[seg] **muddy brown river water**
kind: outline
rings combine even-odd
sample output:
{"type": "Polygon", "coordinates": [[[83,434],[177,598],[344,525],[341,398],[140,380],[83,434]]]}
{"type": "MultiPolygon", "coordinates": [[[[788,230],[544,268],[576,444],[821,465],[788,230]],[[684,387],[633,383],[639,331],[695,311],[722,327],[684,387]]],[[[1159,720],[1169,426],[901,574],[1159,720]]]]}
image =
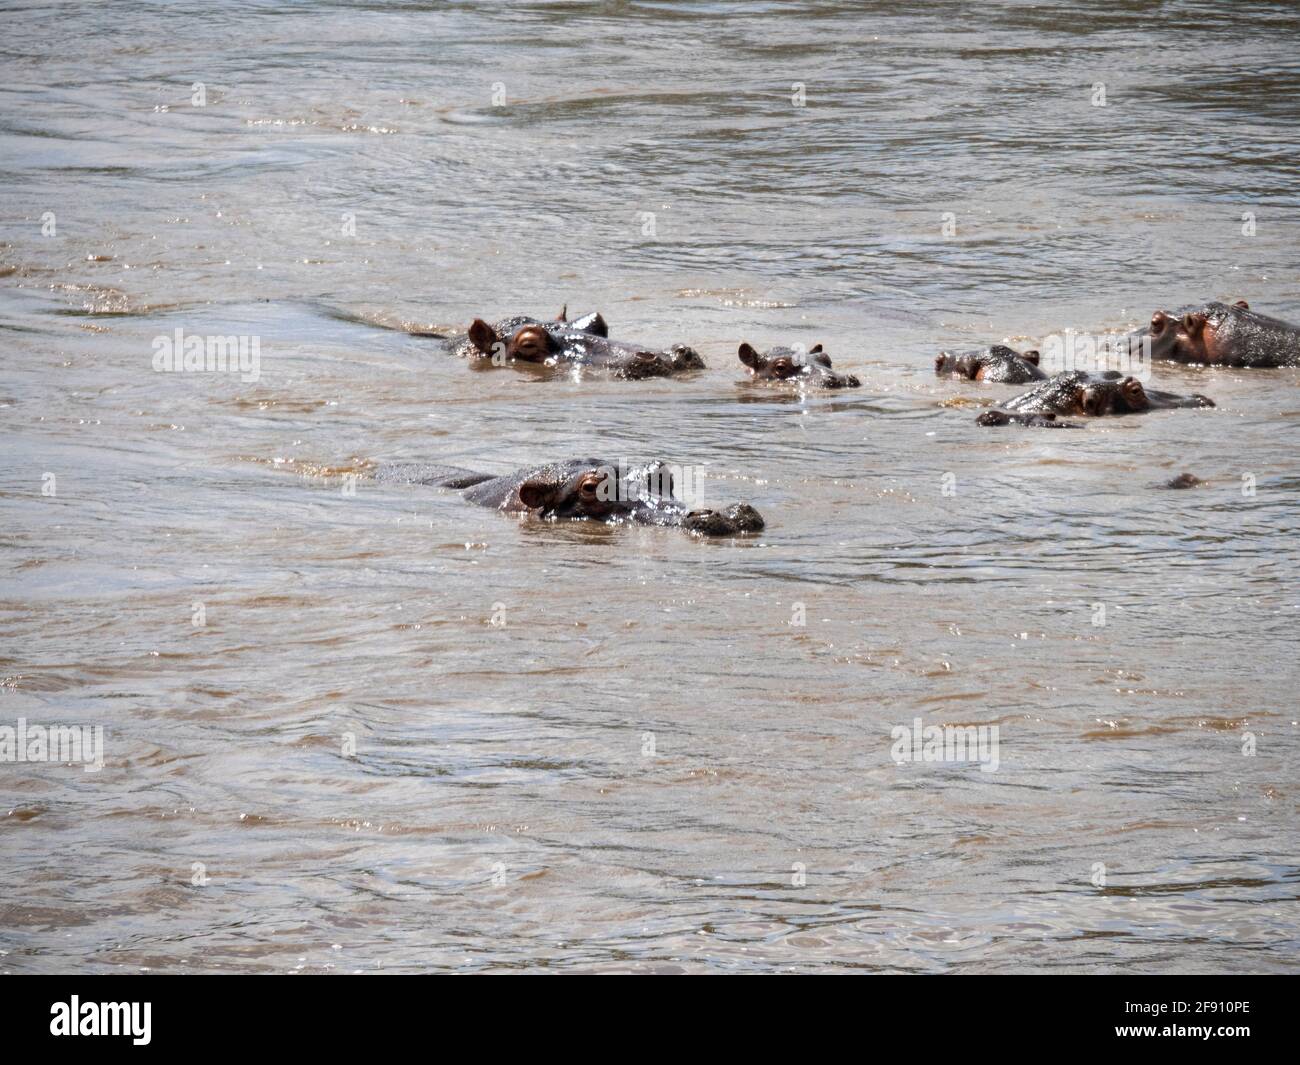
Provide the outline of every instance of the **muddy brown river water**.
{"type": "Polygon", "coordinates": [[[448,971],[1287,972],[1300,960],[1297,675],[1300,372],[1154,367],[1154,386],[1211,395],[1217,407],[1094,421],[1079,433],[977,428],[974,415],[1018,387],[937,380],[937,350],[1133,328],[1155,309],[1216,297],[1300,321],[1300,12],[1285,3],[954,4],[348,3],[15,4],[0,10],[0,726],[102,728],[103,766],[0,760],[0,972],[448,971]],[[370,483],[375,462],[427,460],[495,472],[581,454],[701,467],[709,504],[748,500],[768,519],[761,536],[708,542],[674,530],[515,521],[436,490],[370,483]],[[478,372],[403,328],[450,330],[513,313],[547,314],[601,309],[617,337],[698,347],[709,369],[680,380],[541,379],[512,369],[478,372]],[[824,346],[862,389],[799,398],[744,383],[739,341],[824,346]],[[154,372],[154,343],[176,331],[257,338],[258,374],[154,372]],[[896,761],[894,734],[924,726],[997,726],[996,760],[896,761]],[[1208,483],[1180,492],[1159,485],[1184,471],[1208,483]]]}

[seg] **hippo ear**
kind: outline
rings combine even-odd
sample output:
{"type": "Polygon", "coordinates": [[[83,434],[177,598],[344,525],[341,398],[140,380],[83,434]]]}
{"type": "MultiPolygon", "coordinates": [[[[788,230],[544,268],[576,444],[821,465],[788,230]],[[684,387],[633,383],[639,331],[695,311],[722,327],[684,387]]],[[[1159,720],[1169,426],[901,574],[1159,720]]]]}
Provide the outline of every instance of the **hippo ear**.
{"type": "Polygon", "coordinates": [[[567,322],[567,302],[562,308],[561,312],[556,316],[556,321],[563,322],[567,322]]]}
{"type": "Polygon", "coordinates": [[[468,332],[469,339],[476,349],[485,354],[491,354],[494,345],[498,343],[499,339],[494,329],[481,319],[475,319],[471,325],[468,332]]]}
{"type": "Polygon", "coordinates": [[[823,345],[820,343],[818,343],[809,350],[809,355],[823,353],[823,345]]]}
{"type": "Polygon", "coordinates": [[[518,489],[518,496],[523,505],[532,511],[542,509],[555,502],[559,494],[560,486],[553,481],[538,479],[522,482],[518,489]]]}
{"type": "Polygon", "coordinates": [[[747,342],[742,342],[739,347],[738,352],[738,356],[741,362],[752,369],[756,370],[760,369],[763,363],[763,357],[747,342]]]}
{"type": "Polygon", "coordinates": [[[1038,366],[1040,362],[1040,353],[1036,350],[1030,350],[1023,353],[1023,359],[1035,366],[1038,366]]]}
{"type": "Polygon", "coordinates": [[[608,339],[609,332],[607,323],[599,312],[592,312],[572,322],[572,328],[586,333],[608,339]]]}
{"type": "Polygon", "coordinates": [[[1245,299],[1236,301],[1235,306],[1241,309],[1245,310],[1249,310],[1249,305],[1245,299]]]}

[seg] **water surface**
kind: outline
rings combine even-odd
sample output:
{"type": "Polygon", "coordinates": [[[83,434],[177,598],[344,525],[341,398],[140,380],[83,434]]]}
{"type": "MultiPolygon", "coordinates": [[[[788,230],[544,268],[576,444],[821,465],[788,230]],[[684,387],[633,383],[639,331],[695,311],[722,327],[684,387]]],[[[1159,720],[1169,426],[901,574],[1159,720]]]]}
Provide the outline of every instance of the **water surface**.
{"type": "Polygon", "coordinates": [[[1300,17],[1293,5],[1130,2],[1110,5],[794,3],[6,4],[0,55],[0,560],[0,721],[104,726],[105,768],[0,763],[0,970],[46,971],[461,971],[1282,972],[1297,962],[1297,610],[1297,372],[1156,368],[1154,385],[1212,395],[1217,408],[1108,420],[1074,433],[979,430],[974,414],[1015,388],[936,381],[930,366],[939,348],[1129,328],[1158,308],[1219,297],[1299,320],[1300,17]],[[669,530],[520,523],[439,492],[348,481],[384,460],[431,460],[495,472],[580,453],[704,466],[710,503],[750,500],[769,520],[761,537],[709,543],[669,530]],[[542,380],[516,371],[478,372],[402,329],[462,330],[472,318],[557,312],[601,309],[618,337],[697,346],[710,369],[683,381],[542,380]],[[739,341],[824,346],[863,389],[800,400],[743,384],[739,341]],[[261,376],[153,373],[152,339],[174,332],[259,336],[261,376]],[[890,729],[924,724],[999,726],[999,764],[894,764],[890,729]],[[1158,485],[1187,470],[1209,483],[1183,492],[1158,485]]]}

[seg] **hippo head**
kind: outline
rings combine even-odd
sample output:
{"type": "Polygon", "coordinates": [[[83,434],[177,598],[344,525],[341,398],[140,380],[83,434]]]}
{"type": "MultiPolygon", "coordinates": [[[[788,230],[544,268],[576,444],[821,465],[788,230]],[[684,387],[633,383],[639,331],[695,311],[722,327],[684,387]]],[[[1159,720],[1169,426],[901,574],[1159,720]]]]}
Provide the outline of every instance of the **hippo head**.
{"type": "Polygon", "coordinates": [[[617,376],[632,379],[671,376],[682,372],[704,368],[705,364],[701,356],[691,347],[679,344],[658,352],[614,341],[609,341],[607,350],[598,361],[617,376]]]}
{"type": "Polygon", "coordinates": [[[1186,311],[1177,317],[1159,309],[1153,314],[1148,332],[1151,339],[1151,357],[1196,363],[1216,363],[1225,361],[1225,346],[1233,331],[1232,326],[1236,313],[1249,311],[1249,305],[1244,299],[1230,305],[1211,303],[1200,309],[1186,311]]]}
{"type": "Polygon", "coordinates": [[[745,502],[718,509],[690,509],[675,498],[677,490],[671,467],[661,461],[630,468],[590,459],[555,464],[526,472],[502,504],[504,509],[527,512],[548,518],[680,527],[701,535],[722,536],[761,531],[765,523],[757,511],[745,502]]]}
{"type": "Polygon", "coordinates": [[[1040,355],[1037,349],[1021,353],[1004,345],[994,345],[988,348],[955,354],[943,351],[935,358],[935,373],[941,376],[952,376],[971,380],[1019,383],[1041,379],[1047,376],[1039,369],[1040,355]]]}
{"type": "Polygon", "coordinates": [[[1042,414],[1103,416],[1138,413],[1157,408],[1214,406],[1212,400],[1198,394],[1184,396],[1145,388],[1137,378],[1110,371],[1091,373],[1084,371],[1068,371],[1055,376],[1029,391],[1006,402],[1007,410],[1030,414],[1042,414]]]}
{"type": "Polygon", "coordinates": [[[468,331],[468,342],[482,355],[502,354],[507,359],[538,363],[543,363],[561,350],[560,336],[580,333],[599,338],[608,338],[608,326],[600,312],[593,312],[572,322],[567,321],[567,305],[554,321],[543,321],[523,316],[507,319],[493,326],[481,319],[475,319],[468,331]]]}
{"type": "Polygon", "coordinates": [[[1057,385],[1050,401],[1051,412],[1064,415],[1083,415],[1095,417],[1143,412],[1151,408],[1152,404],[1145,388],[1137,378],[1111,371],[1098,374],[1080,372],[1060,375],[1048,383],[1057,385]]]}
{"type": "Polygon", "coordinates": [[[1094,378],[1079,386],[1076,395],[1077,408],[1069,413],[1097,416],[1142,412],[1150,409],[1151,405],[1142,383],[1131,375],[1116,380],[1094,378]]]}
{"type": "Polygon", "coordinates": [[[703,359],[692,349],[681,344],[661,351],[610,339],[606,322],[598,312],[568,322],[564,310],[555,321],[543,321],[526,317],[510,318],[493,326],[478,318],[470,326],[467,343],[474,354],[550,366],[573,365],[604,369],[619,377],[634,378],[661,377],[704,367],[703,359]]]}
{"type": "Polygon", "coordinates": [[[810,386],[832,389],[860,387],[860,380],[855,376],[833,371],[830,357],[824,352],[821,344],[817,344],[806,354],[787,347],[775,347],[763,354],[747,343],[741,343],[738,352],[739,360],[748,367],[755,381],[789,381],[801,386],[810,386]]]}

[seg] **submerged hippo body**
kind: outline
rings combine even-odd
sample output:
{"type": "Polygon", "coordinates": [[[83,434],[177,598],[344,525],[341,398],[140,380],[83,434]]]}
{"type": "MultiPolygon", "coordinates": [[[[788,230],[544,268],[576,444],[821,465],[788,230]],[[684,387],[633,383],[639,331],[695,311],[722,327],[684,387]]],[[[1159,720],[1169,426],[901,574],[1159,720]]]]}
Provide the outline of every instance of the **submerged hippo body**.
{"type": "Polygon", "coordinates": [[[742,364],[749,368],[753,380],[765,382],[788,382],[800,387],[816,387],[829,389],[860,388],[860,380],[854,375],[837,373],[833,370],[830,357],[824,352],[821,344],[817,344],[806,354],[787,347],[775,347],[764,353],[760,353],[748,343],[741,343],[737,354],[742,364]]]}
{"type": "Polygon", "coordinates": [[[1183,308],[1172,315],[1164,311],[1156,311],[1147,332],[1138,336],[1150,338],[1152,358],[1167,359],[1181,362],[1240,367],[1265,368],[1300,365],[1300,329],[1276,318],[1251,311],[1245,300],[1230,305],[1217,302],[1183,308]]]}
{"type": "Polygon", "coordinates": [[[469,328],[468,335],[452,348],[456,355],[493,364],[524,363],[554,368],[578,368],[602,371],[621,378],[636,379],[668,376],[705,367],[702,358],[691,348],[681,345],[662,350],[610,339],[607,324],[598,312],[568,322],[563,310],[557,320],[545,321],[526,316],[515,316],[491,325],[477,318],[469,328]]]}
{"type": "Polygon", "coordinates": [[[942,351],[935,359],[935,374],[973,380],[1006,383],[1024,383],[1048,377],[1039,367],[1039,352],[1035,350],[1020,353],[1004,345],[994,345],[987,348],[955,354],[942,351]]]}
{"type": "Polygon", "coordinates": [[[601,459],[587,458],[570,460],[534,467],[499,476],[433,464],[398,464],[379,467],[375,480],[390,484],[418,484],[457,489],[467,501],[512,514],[528,514],[552,520],[582,520],[615,524],[632,524],[679,527],[700,535],[721,536],[761,531],[765,522],[756,510],[744,502],[719,509],[690,509],[673,497],[676,489],[670,466],[659,461],[629,468],[601,459]]]}
{"type": "Polygon", "coordinates": [[[995,409],[984,412],[975,419],[978,425],[989,427],[1012,425],[1039,428],[1058,428],[1079,429],[1084,427],[1079,423],[1057,420],[1055,414],[1030,414],[1010,412],[995,409]]]}
{"type": "MultiPolygon", "coordinates": [[[[1009,400],[1003,405],[1005,410],[987,412],[976,421],[983,425],[1000,425],[1011,424],[1044,425],[1056,416],[1098,416],[1140,413],[1148,410],[1184,407],[1213,407],[1213,401],[1199,394],[1186,396],[1145,388],[1136,378],[1113,371],[1094,373],[1076,370],[1055,375],[1031,390],[1009,400]]],[[[1053,423],[1059,427],[1066,423],[1053,423]]]]}

